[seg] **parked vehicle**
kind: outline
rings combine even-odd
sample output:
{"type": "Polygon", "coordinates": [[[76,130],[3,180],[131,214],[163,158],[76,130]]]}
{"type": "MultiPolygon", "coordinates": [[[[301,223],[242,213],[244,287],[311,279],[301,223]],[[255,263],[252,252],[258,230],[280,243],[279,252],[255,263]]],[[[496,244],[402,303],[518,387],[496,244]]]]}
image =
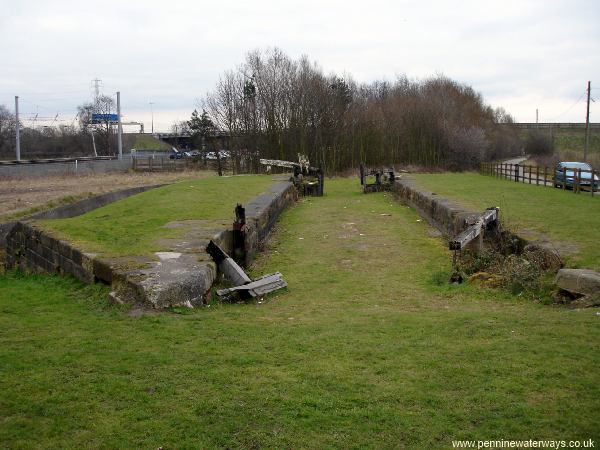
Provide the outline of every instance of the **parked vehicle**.
{"type": "Polygon", "coordinates": [[[184,157],[184,153],[180,152],[175,149],[173,149],[173,152],[169,155],[169,159],[175,160],[176,159],[181,159],[184,157]]]}
{"type": "Polygon", "coordinates": [[[559,162],[556,167],[555,172],[555,187],[563,188],[563,184],[568,188],[574,188],[576,179],[577,178],[579,186],[585,187],[589,187],[593,184],[594,189],[598,189],[599,185],[599,178],[595,175],[592,176],[592,168],[590,164],[582,162],[559,162]]]}
{"type": "MultiPolygon", "coordinates": [[[[227,159],[231,157],[230,151],[226,150],[219,150],[218,152],[219,158],[223,159],[227,159]]],[[[209,160],[216,160],[217,158],[217,153],[216,151],[206,152],[206,158],[209,160]]]]}

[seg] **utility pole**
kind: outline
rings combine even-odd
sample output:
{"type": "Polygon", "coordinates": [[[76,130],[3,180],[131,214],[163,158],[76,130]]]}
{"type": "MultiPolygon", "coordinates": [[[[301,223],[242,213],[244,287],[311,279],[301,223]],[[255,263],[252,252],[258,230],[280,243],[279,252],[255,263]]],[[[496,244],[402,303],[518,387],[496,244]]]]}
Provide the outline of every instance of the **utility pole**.
{"type": "Polygon", "coordinates": [[[586,124],[585,141],[584,154],[584,161],[587,161],[587,157],[589,148],[589,125],[590,103],[591,82],[589,81],[588,81],[587,92],[587,101],[586,124]]]}
{"type": "Polygon", "coordinates": [[[16,142],[15,140],[16,148],[16,160],[20,162],[20,133],[19,110],[19,106],[18,102],[19,98],[18,96],[15,96],[15,117],[16,123],[15,121],[16,142]]]}
{"type": "Polygon", "coordinates": [[[151,118],[152,116],[151,123],[151,133],[154,134],[153,121],[153,106],[154,102],[149,102],[149,103],[151,107],[151,118]]]}
{"type": "Polygon", "coordinates": [[[536,128],[537,126],[539,117],[538,113],[538,109],[536,107],[536,128]]]}
{"type": "Polygon", "coordinates": [[[120,95],[120,91],[118,91],[117,94],[117,105],[118,127],[118,158],[120,161],[123,157],[122,150],[122,121],[121,116],[120,95]]]}

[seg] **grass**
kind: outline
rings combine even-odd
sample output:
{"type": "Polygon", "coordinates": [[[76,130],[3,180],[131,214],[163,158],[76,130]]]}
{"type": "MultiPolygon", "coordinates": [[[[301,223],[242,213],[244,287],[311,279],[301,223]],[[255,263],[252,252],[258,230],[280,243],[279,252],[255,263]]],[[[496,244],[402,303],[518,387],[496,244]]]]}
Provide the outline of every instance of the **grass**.
{"type": "MultiPolygon", "coordinates": [[[[539,132],[553,137],[554,148],[555,152],[561,153],[568,152],[583,155],[585,140],[585,129],[560,129],[558,128],[551,131],[547,129],[540,129],[539,132]]],[[[600,129],[592,128],[590,131],[590,144],[589,148],[591,155],[600,153],[600,129]]],[[[526,139],[529,133],[535,132],[535,129],[523,129],[521,132],[521,138],[526,139]]]]}
{"type": "MultiPolygon", "coordinates": [[[[582,156],[585,143],[585,129],[559,129],[554,131],[554,140],[555,150],[559,152],[571,152],[573,151],[580,152],[582,156]]],[[[590,129],[590,136],[589,149],[590,153],[600,153],[600,130],[596,129],[590,129]]]]}
{"type": "Polygon", "coordinates": [[[274,183],[271,176],[256,176],[213,177],[184,181],[138,194],[74,218],[39,221],[40,225],[61,238],[75,243],[86,251],[101,253],[112,256],[121,256],[142,255],[163,249],[158,242],[162,238],[177,236],[178,230],[164,228],[166,224],[172,221],[197,220],[220,221],[229,225],[234,217],[233,210],[237,202],[244,203],[270,187],[274,183]]]}
{"type": "MultiPolygon", "coordinates": [[[[550,155],[544,155],[536,156],[532,161],[528,161],[524,164],[545,166],[554,168],[557,162],[562,161],[584,161],[585,129],[555,129],[551,131],[544,129],[539,132],[552,137],[554,152],[550,155]]],[[[591,128],[590,133],[589,152],[587,160],[596,170],[600,167],[600,129],[591,128]]],[[[521,138],[526,139],[529,133],[535,132],[535,130],[521,130],[521,138]]]]}
{"type": "Polygon", "coordinates": [[[8,221],[17,220],[24,217],[61,206],[69,205],[94,196],[93,192],[87,192],[74,195],[67,195],[53,199],[45,203],[11,213],[2,215],[0,213],[0,221],[8,221]]]}
{"type": "Polygon", "coordinates": [[[431,236],[431,229],[411,210],[391,201],[383,193],[362,195],[355,180],[329,180],[326,197],[306,199],[283,215],[268,252],[260,257],[252,271],[256,275],[280,270],[290,286],[262,303],[211,306],[189,313],[132,317],[104,305],[102,288],[84,287],[72,280],[41,276],[23,277],[12,272],[0,278],[0,442],[10,448],[327,448],[451,448],[451,439],[598,439],[600,410],[600,328],[594,310],[573,311],[527,302],[496,291],[444,284],[451,260],[443,241],[431,236]]]}
{"type": "Polygon", "coordinates": [[[133,135],[125,135],[127,140],[128,148],[134,148],[137,150],[145,150],[166,151],[170,151],[172,146],[154,137],[150,134],[135,134],[133,135]]]}
{"type": "Polygon", "coordinates": [[[171,183],[186,179],[206,177],[214,175],[214,172],[204,171],[185,171],[181,172],[155,172],[151,173],[141,172],[88,174],[51,176],[39,178],[5,179],[0,181],[0,221],[8,221],[58,206],[69,204],[88,197],[127,188],[152,184],[171,183]]]}
{"type": "Polygon", "coordinates": [[[568,256],[568,264],[573,267],[585,267],[598,270],[600,265],[600,200],[584,194],[575,194],[571,191],[565,191],[548,187],[536,186],[496,179],[492,177],[469,173],[446,173],[442,174],[415,174],[414,177],[421,186],[444,197],[451,199],[473,210],[480,211],[491,206],[500,206],[501,221],[509,228],[527,238],[549,239],[559,250],[563,249],[568,256]]]}

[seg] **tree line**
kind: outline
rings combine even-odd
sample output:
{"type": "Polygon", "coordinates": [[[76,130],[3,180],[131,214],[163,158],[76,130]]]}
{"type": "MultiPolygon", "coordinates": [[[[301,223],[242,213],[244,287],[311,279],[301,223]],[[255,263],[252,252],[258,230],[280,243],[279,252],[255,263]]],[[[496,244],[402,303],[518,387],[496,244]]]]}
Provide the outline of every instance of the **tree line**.
{"type": "Polygon", "coordinates": [[[248,53],[244,62],[236,68],[223,73],[212,91],[199,100],[199,106],[218,129],[231,134],[230,149],[235,159],[243,152],[267,158],[295,160],[298,153],[307,155],[312,163],[322,166],[329,174],[356,167],[362,162],[368,165],[406,164],[453,169],[466,169],[476,167],[481,161],[497,159],[518,154],[522,148],[522,143],[516,130],[511,125],[514,119],[502,109],[494,109],[485,103],[481,95],[470,87],[443,76],[437,76],[420,81],[409,80],[406,76],[399,76],[393,81],[376,81],[369,83],[356,83],[350,76],[326,75],[320,67],[305,56],[294,61],[278,48],[263,51],[257,50],[248,53]]]}
{"type": "MultiPolygon", "coordinates": [[[[228,149],[238,171],[249,158],[255,166],[259,158],[296,160],[298,154],[307,155],[313,164],[323,167],[328,174],[358,167],[361,162],[369,165],[406,164],[459,170],[476,167],[481,161],[502,159],[520,153],[524,145],[512,124],[513,120],[503,109],[493,109],[470,87],[443,76],[436,76],[423,80],[412,80],[400,75],[395,80],[357,83],[348,75],[327,74],[306,56],[294,60],[277,48],[251,51],[239,66],[223,73],[212,90],[199,100],[200,113],[194,112],[190,120],[174,124],[176,133],[192,132],[196,139],[195,145],[199,150],[214,151],[209,137],[216,131],[223,131],[230,135],[228,149]]],[[[84,103],[78,107],[78,123],[71,126],[32,128],[21,128],[22,153],[33,157],[93,154],[93,142],[99,155],[115,153],[116,149],[114,129],[109,122],[91,125],[91,112],[112,113],[116,108],[111,97],[101,96],[93,103],[84,103]]],[[[6,107],[0,106],[0,158],[14,156],[15,119],[6,107]]]]}

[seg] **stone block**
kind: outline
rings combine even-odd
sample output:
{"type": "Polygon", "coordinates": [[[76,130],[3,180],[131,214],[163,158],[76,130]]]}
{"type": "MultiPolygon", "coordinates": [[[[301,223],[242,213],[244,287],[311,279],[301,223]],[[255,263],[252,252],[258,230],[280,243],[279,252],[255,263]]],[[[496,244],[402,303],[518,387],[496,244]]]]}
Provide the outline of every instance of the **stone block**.
{"type": "Polygon", "coordinates": [[[592,295],[600,293],[600,273],[586,269],[560,269],[556,275],[555,282],[559,288],[575,294],[588,295],[592,295]]]}
{"type": "Polygon", "coordinates": [[[93,258],[93,273],[95,278],[107,283],[112,283],[113,272],[110,263],[101,260],[97,258],[93,258]]]}

